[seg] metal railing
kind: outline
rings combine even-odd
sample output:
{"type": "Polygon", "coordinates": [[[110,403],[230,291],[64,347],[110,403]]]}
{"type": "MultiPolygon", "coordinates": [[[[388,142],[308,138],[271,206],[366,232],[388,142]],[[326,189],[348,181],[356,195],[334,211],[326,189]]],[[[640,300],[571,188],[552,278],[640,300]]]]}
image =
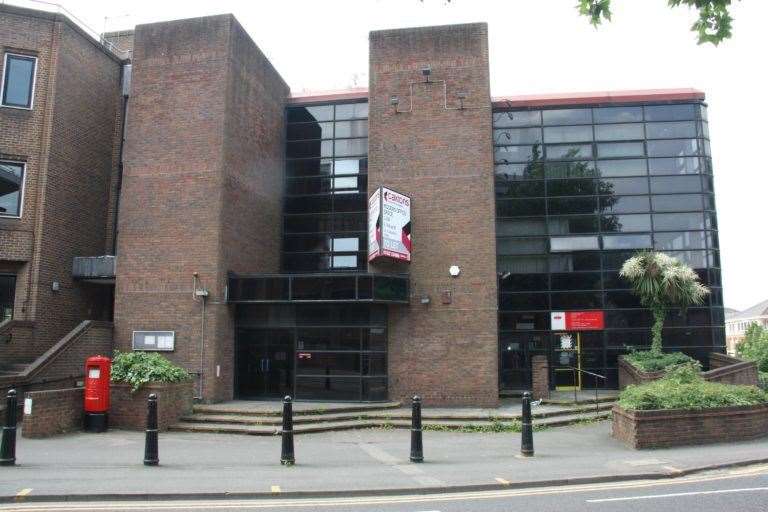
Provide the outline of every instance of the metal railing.
{"type": "MultiPolygon", "coordinates": [[[[595,410],[596,414],[599,413],[599,404],[598,383],[598,379],[602,379],[604,384],[608,377],[574,367],[572,366],[565,366],[562,368],[567,368],[572,370],[574,377],[574,382],[577,382],[577,372],[588,375],[593,376],[594,380],[595,398],[595,410]]],[[[578,388],[574,385],[574,403],[578,403],[578,388]]]]}
{"type": "Polygon", "coordinates": [[[89,36],[104,47],[108,51],[121,59],[125,59],[130,57],[130,51],[122,50],[112,43],[104,39],[102,33],[88,25],[80,18],[60,4],[49,2],[42,0],[0,0],[0,5],[8,5],[59,14],[65,16],[74,24],[89,36]]]}

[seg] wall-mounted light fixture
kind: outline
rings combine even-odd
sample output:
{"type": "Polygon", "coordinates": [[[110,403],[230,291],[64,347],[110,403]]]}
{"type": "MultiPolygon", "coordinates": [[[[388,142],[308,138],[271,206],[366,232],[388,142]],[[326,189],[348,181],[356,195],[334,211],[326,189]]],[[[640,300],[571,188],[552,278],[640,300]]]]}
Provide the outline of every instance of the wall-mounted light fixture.
{"type": "Polygon", "coordinates": [[[392,95],[390,98],[390,104],[393,108],[395,113],[399,113],[398,112],[399,99],[397,95],[392,95]]]}
{"type": "Polygon", "coordinates": [[[449,269],[449,273],[452,277],[456,277],[460,274],[461,270],[460,270],[459,266],[455,265],[451,265],[449,269]]]}
{"type": "Polygon", "coordinates": [[[420,297],[420,303],[424,305],[426,305],[430,304],[431,300],[430,296],[425,294],[420,297]]]}
{"type": "Polygon", "coordinates": [[[430,82],[431,68],[430,66],[426,66],[421,69],[421,72],[425,79],[425,83],[429,83],[430,82]]]}

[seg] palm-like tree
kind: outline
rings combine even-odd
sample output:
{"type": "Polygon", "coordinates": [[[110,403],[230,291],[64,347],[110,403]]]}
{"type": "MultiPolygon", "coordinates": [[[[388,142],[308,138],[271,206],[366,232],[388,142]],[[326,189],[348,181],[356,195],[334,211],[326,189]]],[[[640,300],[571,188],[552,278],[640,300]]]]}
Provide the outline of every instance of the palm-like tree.
{"type": "Polygon", "coordinates": [[[634,292],[640,299],[642,304],[651,310],[653,317],[651,352],[662,354],[662,330],[668,307],[679,307],[684,311],[689,306],[703,303],[704,299],[711,292],[708,288],[700,283],[698,275],[688,266],[676,259],[660,252],[648,251],[639,253],[625,261],[619,274],[631,282],[634,292]]]}

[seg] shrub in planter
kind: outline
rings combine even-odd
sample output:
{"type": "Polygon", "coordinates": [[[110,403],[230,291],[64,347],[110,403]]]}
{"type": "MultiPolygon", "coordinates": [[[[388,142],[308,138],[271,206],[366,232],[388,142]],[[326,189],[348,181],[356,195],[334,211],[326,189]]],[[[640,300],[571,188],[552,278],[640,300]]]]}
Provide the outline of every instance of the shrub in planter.
{"type": "Polygon", "coordinates": [[[187,381],[191,376],[186,370],[171,363],[168,359],[157,353],[143,352],[122,352],[116,351],[112,362],[111,373],[111,382],[123,382],[130,385],[132,392],[136,392],[142,385],[152,382],[170,383],[187,381]]]}
{"type": "Polygon", "coordinates": [[[640,385],[631,385],[619,394],[618,406],[626,410],[701,409],[735,406],[750,406],[768,403],[768,393],[754,386],[740,386],[708,382],[704,380],[697,365],[686,364],[672,367],[662,379],[640,385]]]}
{"type": "Polygon", "coordinates": [[[659,353],[652,351],[634,351],[624,356],[624,360],[628,362],[638,369],[644,372],[655,372],[665,370],[671,367],[684,364],[698,365],[700,368],[700,363],[694,359],[680,352],[664,353],[659,353]]]}

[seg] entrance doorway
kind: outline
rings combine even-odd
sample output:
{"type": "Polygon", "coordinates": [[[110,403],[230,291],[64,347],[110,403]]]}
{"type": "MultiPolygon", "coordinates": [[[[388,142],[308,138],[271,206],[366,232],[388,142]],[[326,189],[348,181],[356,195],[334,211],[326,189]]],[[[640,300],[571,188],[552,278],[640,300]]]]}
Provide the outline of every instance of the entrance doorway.
{"type": "Polygon", "coordinates": [[[238,330],[237,351],[237,379],[236,383],[237,397],[249,399],[262,398],[280,398],[286,395],[293,395],[294,371],[294,334],[292,329],[266,329],[262,330],[238,330]]]}
{"type": "Polygon", "coordinates": [[[581,367],[582,363],[581,352],[581,333],[559,332],[554,334],[555,341],[553,345],[554,356],[553,359],[553,365],[555,385],[555,389],[559,391],[564,390],[580,390],[582,386],[582,382],[581,367]]]}

